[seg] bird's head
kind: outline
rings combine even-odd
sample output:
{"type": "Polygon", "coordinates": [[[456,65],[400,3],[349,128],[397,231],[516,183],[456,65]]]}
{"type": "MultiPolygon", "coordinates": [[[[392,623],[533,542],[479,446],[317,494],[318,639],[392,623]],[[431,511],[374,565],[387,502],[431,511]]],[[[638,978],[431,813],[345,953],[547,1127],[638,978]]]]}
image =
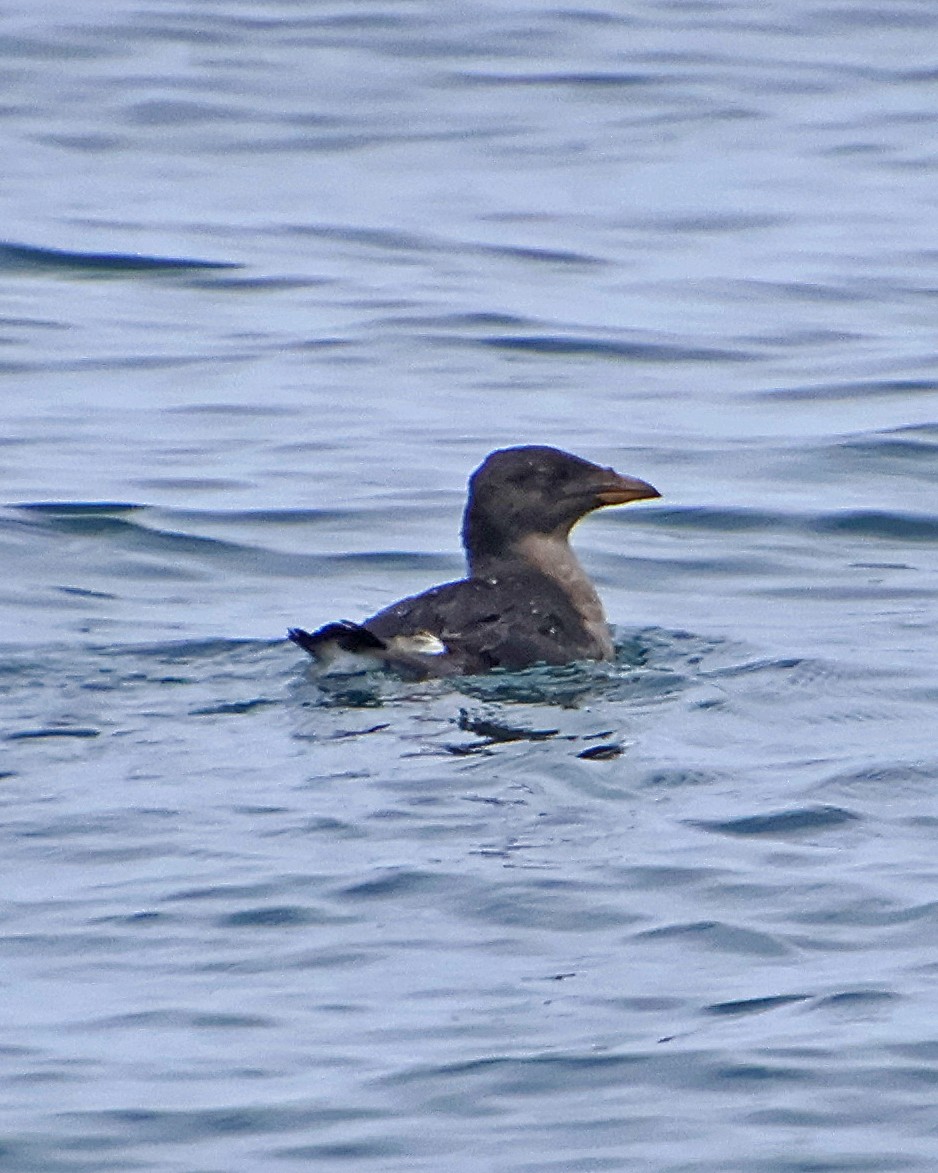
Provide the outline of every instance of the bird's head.
{"type": "Polygon", "coordinates": [[[485,559],[510,556],[521,540],[533,534],[566,540],[573,526],[585,515],[601,507],[660,497],[658,491],[642,480],[625,476],[555,448],[543,446],[526,446],[499,450],[490,454],[470,478],[468,498],[463,523],[463,538],[471,566],[485,559]]]}

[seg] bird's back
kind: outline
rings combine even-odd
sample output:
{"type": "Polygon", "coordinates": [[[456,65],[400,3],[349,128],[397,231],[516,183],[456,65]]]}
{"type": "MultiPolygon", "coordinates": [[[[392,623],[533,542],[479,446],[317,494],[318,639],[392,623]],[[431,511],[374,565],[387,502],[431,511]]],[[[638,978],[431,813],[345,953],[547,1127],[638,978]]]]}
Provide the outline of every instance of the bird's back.
{"type": "Polygon", "coordinates": [[[403,600],[377,613],[362,625],[385,643],[426,633],[435,637],[441,645],[432,674],[473,673],[499,668],[518,670],[538,663],[563,664],[582,659],[608,659],[609,647],[591,632],[565,592],[549,576],[521,567],[496,578],[469,578],[442,585],[403,600]]]}

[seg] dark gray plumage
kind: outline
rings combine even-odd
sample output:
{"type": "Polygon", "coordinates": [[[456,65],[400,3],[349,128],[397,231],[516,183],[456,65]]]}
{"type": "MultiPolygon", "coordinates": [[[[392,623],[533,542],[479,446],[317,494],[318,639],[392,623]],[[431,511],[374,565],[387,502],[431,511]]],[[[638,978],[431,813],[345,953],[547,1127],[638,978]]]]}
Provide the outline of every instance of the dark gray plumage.
{"type": "Polygon", "coordinates": [[[383,666],[416,678],[477,673],[497,668],[517,670],[541,663],[554,665],[612,658],[613,648],[601,601],[567,541],[575,522],[597,508],[657,497],[661,494],[645,481],[623,476],[553,447],[527,446],[494,451],[471,476],[461,535],[468,559],[468,577],[399,601],[359,624],[331,623],[313,633],[291,628],[288,637],[311,654],[323,669],[351,671],[383,666]]]}

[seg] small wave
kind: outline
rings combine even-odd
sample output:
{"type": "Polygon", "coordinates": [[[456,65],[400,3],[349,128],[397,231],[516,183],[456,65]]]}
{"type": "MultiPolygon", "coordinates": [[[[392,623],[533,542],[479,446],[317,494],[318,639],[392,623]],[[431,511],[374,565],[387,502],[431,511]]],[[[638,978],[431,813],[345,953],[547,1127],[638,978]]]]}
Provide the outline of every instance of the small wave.
{"type": "Polygon", "coordinates": [[[750,956],[778,957],[787,955],[791,950],[780,938],[772,934],[718,921],[703,921],[674,923],[642,931],[636,934],[636,939],[651,941],[665,941],[674,940],[681,943],[682,950],[687,939],[692,939],[717,951],[750,956]]]}
{"type": "Polygon", "coordinates": [[[234,1030],[264,1028],[276,1025],[276,1019],[269,1016],[252,1014],[196,1011],[185,1006],[172,1008],[106,1015],[81,1024],[77,1029],[108,1030],[122,1031],[130,1029],[135,1030],[193,1029],[198,1030],[234,1030]]]}
{"type": "Polygon", "coordinates": [[[840,445],[841,451],[856,455],[865,461],[880,459],[884,457],[917,460],[924,458],[934,464],[938,440],[932,437],[924,436],[919,437],[879,436],[879,437],[850,440],[840,445]]]}
{"type": "MultiPolygon", "coordinates": [[[[938,540],[938,516],[898,511],[872,510],[846,510],[828,513],[808,514],[756,509],[705,507],[677,507],[653,506],[643,511],[641,524],[645,526],[721,533],[786,531],[808,535],[828,534],[896,541],[932,542],[938,540]]],[[[609,519],[612,524],[623,523],[614,516],[609,519]]],[[[627,518],[627,524],[635,524],[634,518],[627,518]]]]}
{"type": "MultiPolygon", "coordinates": [[[[176,509],[171,512],[177,519],[201,524],[274,526],[313,525],[339,523],[346,524],[351,522],[356,515],[356,511],[348,509],[320,508],[257,508],[259,509],[201,510],[176,509]]],[[[179,481],[169,480],[171,487],[213,488],[215,483],[179,481]]],[[[388,510],[388,516],[399,517],[399,511],[388,510]]],[[[369,512],[369,516],[373,517],[374,513],[369,512]]],[[[161,485],[168,482],[160,481],[161,485]]]]}
{"type": "MultiPolygon", "coordinates": [[[[311,1133],[336,1120],[336,1111],[330,1106],[323,1107],[304,1101],[297,1104],[275,1104],[263,1106],[246,1106],[239,1102],[228,1107],[196,1108],[187,1109],[123,1108],[70,1112],[68,1118],[89,1128],[105,1128],[116,1131],[136,1144],[194,1144],[238,1135],[254,1139],[265,1134],[297,1131],[311,1133]]],[[[347,1120],[368,1119],[376,1114],[363,1108],[361,1112],[348,1112],[347,1120]]]]}
{"type": "Polygon", "coordinates": [[[220,703],[190,710],[191,716],[241,716],[259,709],[275,706],[278,702],[269,698],[261,697],[240,701],[220,703]]]}
{"type": "Polygon", "coordinates": [[[938,423],[923,423],[919,424],[903,425],[887,430],[884,435],[907,437],[916,437],[933,442],[938,444],[938,423]]]}
{"type": "Polygon", "coordinates": [[[848,990],[828,995],[818,1000],[818,1008],[851,1009],[865,1010],[870,1007],[875,1007],[894,1002],[898,999],[898,995],[889,990],[877,989],[860,989],[856,990],[848,990]]]}
{"type": "Polygon", "coordinates": [[[819,516],[807,527],[819,533],[829,533],[894,541],[935,542],[938,538],[938,517],[931,515],[922,515],[893,511],[858,510],[819,516]]]}
{"type": "Polygon", "coordinates": [[[247,909],[242,909],[220,916],[216,922],[219,926],[239,928],[287,928],[314,923],[320,923],[320,918],[309,910],[300,906],[290,905],[266,905],[247,909]]]}
{"type": "Polygon", "coordinates": [[[141,273],[175,272],[189,270],[227,270],[241,268],[237,263],[178,257],[164,257],[132,253],[88,252],[0,242],[0,271],[15,272],[26,272],[38,270],[55,270],[65,274],[88,274],[104,276],[117,276],[141,273]]]}
{"type": "Polygon", "coordinates": [[[775,388],[753,393],[752,398],[780,400],[794,402],[817,401],[831,401],[906,396],[938,393],[938,382],[934,379],[882,379],[826,384],[817,384],[800,387],[775,388]]]}
{"type": "Polygon", "coordinates": [[[205,492],[214,493],[239,490],[252,487],[249,482],[223,477],[204,477],[162,476],[135,479],[132,483],[136,488],[147,490],[166,491],[189,494],[205,492]]]}
{"type": "Polygon", "coordinates": [[[293,224],[277,229],[278,234],[307,237],[318,239],[336,241],[397,252],[411,252],[422,253],[428,251],[434,251],[432,239],[413,233],[390,229],[366,227],[353,225],[317,224],[293,224]]]}
{"type": "MultiPolygon", "coordinates": [[[[299,226],[295,225],[286,230],[292,234],[311,236],[358,246],[409,254],[430,254],[493,257],[508,260],[555,266],[569,266],[575,268],[603,268],[608,263],[599,257],[573,250],[559,249],[533,243],[527,245],[503,244],[488,241],[453,239],[446,237],[348,225],[325,225],[299,226]]],[[[494,324],[503,326],[508,315],[487,315],[497,319],[494,324]]]]}
{"type": "MultiPolygon", "coordinates": [[[[252,660],[275,649],[279,649],[284,641],[271,640],[218,638],[186,639],[147,643],[112,644],[89,649],[93,654],[109,659],[121,660],[127,658],[134,661],[151,662],[156,665],[185,664],[213,660],[252,660]]],[[[164,683],[173,682],[161,677],[164,683]]]]}
{"type": "Polygon", "coordinates": [[[473,245],[473,251],[507,259],[544,264],[568,266],[579,268],[586,267],[594,268],[606,266],[607,262],[597,257],[579,252],[534,246],[515,246],[488,244],[473,245]]]}
{"type": "Polygon", "coordinates": [[[95,728],[66,726],[64,727],[47,727],[17,731],[6,735],[5,740],[10,741],[38,740],[59,738],[86,739],[99,737],[101,731],[95,728]]]}
{"type": "Polygon", "coordinates": [[[785,223],[785,217],[781,215],[739,211],[734,212],[721,212],[697,213],[689,215],[677,215],[654,218],[651,223],[655,228],[670,232],[693,233],[732,233],[743,231],[773,228],[785,223]]]}
{"type": "Polygon", "coordinates": [[[796,481],[815,476],[819,465],[825,465],[852,479],[857,477],[869,484],[871,475],[879,479],[888,476],[914,478],[932,483],[938,480],[938,439],[923,429],[876,431],[805,447],[800,456],[786,462],[785,476],[796,481]]]}
{"type": "MultiPolygon", "coordinates": [[[[642,511],[642,524],[663,528],[676,528],[723,533],[744,533],[775,529],[796,527],[797,521],[793,515],[763,509],[707,506],[675,507],[654,505],[642,511]]],[[[608,520],[620,525],[623,521],[634,524],[634,518],[624,518],[613,513],[608,520]]]]}
{"type": "Polygon", "coordinates": [[[788,809],[763,815],[744,816],[736,819],[713,821],[692,821],[688,824],[703,830],[723,835],[742,836],[787,837],[793,835],[829,830],[859,821],[860,817],[848,810],[832,806],[820,806],[788,809]]]}
{"type": "Polygon", "coordinates": [[[473,340],[477,345],[520,353],[547,356],[599,358],[651,362],[736,362],[749,361],[755,356],[745,351],[691,346],[681,344],[633,340],[615,340],[568,334],[485,335],[473,340]]]}
{"type": "Polygon", "coordinates": [[[109,516],[115,513],[131,512],[145,507],[138,504],[125,502],[40,502],[24,503],[15,507],[18,509],[52,517],[60,517],[109,516]]]}
{"type": "Polygon", "coordinates": [[[223,354],[208,352],[163,355],[136,353],[106,357],[75,357],[67,359],[45,359],[41,361],[0,361],[0,374],[27,374],[39,372],[86,372],[145,371],[177,369],[210,364],[253,362],[257,357],[254,351],[246,350],[239,353],[223,354]]]}
{"type": "Polygon", "coordinates": [[[719,1016],[739,1016],[757,1014],[809,1000],[811,996],[806,994],[790,994],[738,1000],[712,1004],[704,1008],[706,1013],[719,1016]]]}
{"type": "MultiPolygon", "coordinates": [[[[109,575],[132,578],[175,577],[190,581],[194,574],[203,574],[207,564],[235,568],[240,574],[252,570],[266,578],[277,575],[290,578],[345,575],[351,566],[374,567],[385,570],[418,568],[427,575],[454,576],[455,562],[447,556],[408,550],[369,551],[325,554],[283,551],[268,548],[263,539],[248,541],[183,530],[184,521],[194,519],[202,529],[226,515],[167,510],[131,503],[66,503],[44,502],[18,505],[10,511],[22,514],[31,524],[59,533],[103,543],[110,558],[120,560],[108,566],[109,575]]],[[[321,522],[326,513],[312,511],[299,518],[293,511],[293,521],[316,519],[321,522]]]]}
{"type": "Polygon", "coordinates": [[[654,73],[642,73],[631,71],[581,71],[559,72],[555,71],[526,73],[518,72],[487,72],[465,71],[451,76],[451,81],[466,85],[499,87],[504,86],[523,86],[553,88],[564,87],[619,90],[663,84],[661,76],[654,73]]]}
{"type": "Polygon", "coordinates": [[[176,415],[231,418],[238,417],[250,419],[292,417],[298,414],[294,408],[283,405],[276,405],[256,402],[250,403],[230,403],[226,402],[206,403],[195,402],[165,409],[167,414],[176,415]]]}
{"type": "Polygon", "coordinates": [[[840,771],[825,779],[823,784],[826,794],[834,790],[843,795],[880,795],[886,800],[894,804],[903,799],[919,799],[933,792],[938,775],[938,761],[933,759],[919,762],[877,762],[854,770],[840,771]]]}
{"type": "Polygon", "coordinates": [[[377,320],[382,324],[428,329],[466,330],[503,328],[512,329],[531,328],[534,324],[531,320],[514,314],[491,311],[477,312],[447,312],[436,314],[398,314],[377,320]]]}

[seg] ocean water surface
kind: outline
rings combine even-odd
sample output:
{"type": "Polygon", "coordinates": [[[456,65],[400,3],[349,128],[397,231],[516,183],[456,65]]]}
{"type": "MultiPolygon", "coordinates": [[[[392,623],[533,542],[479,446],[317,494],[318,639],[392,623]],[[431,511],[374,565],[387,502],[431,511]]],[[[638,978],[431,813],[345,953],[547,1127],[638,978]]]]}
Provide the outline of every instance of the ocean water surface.
{"type": "Polygon", "coordinates": [[[0,1171],[212,1173],[306,1169],[512,1173],[927,1173],[938,1161],[938,587],[938,227],[934,5],[907,0],[680,3],[179,2],[14,0],[0,11],[3,160],[0,237],[0,1171]],[[365,616],[392,600],[462,573],[458,529],[467,476],[490,449],[547,442],[652,481],[663,499],[590,517],[574,536],[617,630],[615,663],[419,684],[378,677],[314,682],[285,628],[365,616]]]}

